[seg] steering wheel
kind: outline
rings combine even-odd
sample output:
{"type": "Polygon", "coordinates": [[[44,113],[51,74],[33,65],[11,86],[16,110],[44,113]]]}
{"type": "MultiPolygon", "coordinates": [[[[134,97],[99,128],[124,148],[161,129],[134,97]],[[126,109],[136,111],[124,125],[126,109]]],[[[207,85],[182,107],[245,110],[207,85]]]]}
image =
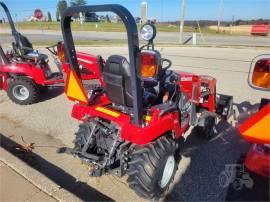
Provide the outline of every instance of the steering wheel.
{"type": "Polygon", "coordinates": [[[51,46],[45,47],[45,48],[55,56],[57,56],[57,52],[56,48],[58,44],[56,44],[51,46]]]}
{"type": "Polygon", "coordinates": [[[163,67],[162,69],[166,71],[167,70],[172,66],[172,64],[171,60],[164,58],[161,59],[162,63],[162,67],[164,62],[168,63],[167,66],[163,67]]]}

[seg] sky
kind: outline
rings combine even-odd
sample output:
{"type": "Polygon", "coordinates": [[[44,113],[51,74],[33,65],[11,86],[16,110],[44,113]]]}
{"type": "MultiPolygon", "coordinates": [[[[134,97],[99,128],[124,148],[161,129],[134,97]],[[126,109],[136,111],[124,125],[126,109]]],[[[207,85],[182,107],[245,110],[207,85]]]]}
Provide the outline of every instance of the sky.
{"type": "MultiPolygon", "coordinates": [[[[224,2],[223,15],[222,20],[230,21],[234,16],[234,19],[256,19],[261,18],[270,19],[270,0],[223,0],[224,2]]],[[[32,15],[34,10],[37,8],[41,9],[46,16],[49,10],[55,20],[56,7],[58,0],[1,0],[6,3],[14,18],[20,21],[32,15]]],[[[186,20],[217,20],[219,16],[220,6],[220,0],[186,0],[186,20]]],[[[181,11],[181,0],[148,0],[148,16],[156,19],[160,21],[175,21],[180,19],[181,11]]],[[[140,16],[140,4],[141,0],[87,0],[88,4],[92,5],[108,3],[117,3],[126,6],[135,17],[140,16]]],[[[4,16],[2,11],[0,8],[0,19],[4,16]]],[[[71,0],[67,0],[68,4],[71,0]]]]}

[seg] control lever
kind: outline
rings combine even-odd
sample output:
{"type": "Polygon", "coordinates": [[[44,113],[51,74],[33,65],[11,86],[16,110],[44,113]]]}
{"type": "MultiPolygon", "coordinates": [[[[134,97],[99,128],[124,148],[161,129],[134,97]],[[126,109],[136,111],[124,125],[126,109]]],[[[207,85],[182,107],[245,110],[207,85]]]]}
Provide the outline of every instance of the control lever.
{"type": "Polygon", "coordinates": [[[89,105],[93,105],[94,104],[96,99],[104,93],[104,89],[100,86],[95,86],[95,88],[89,92],[89,99],[88,103],[89,105]]]}

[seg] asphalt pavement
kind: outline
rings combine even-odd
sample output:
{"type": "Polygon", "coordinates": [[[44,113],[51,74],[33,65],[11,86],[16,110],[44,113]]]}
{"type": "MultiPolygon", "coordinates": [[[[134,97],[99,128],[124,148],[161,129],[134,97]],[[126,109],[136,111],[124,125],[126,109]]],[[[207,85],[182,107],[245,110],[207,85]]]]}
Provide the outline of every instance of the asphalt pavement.
{"type": "MultiPolygon", "coordinates": [[[[210,48],[188,47],[157,47],[163,56],[172,60],[173,64],[172,68],[195,73],[209,75],[217,78],[217,92],[234,96],[234,107],[239,113],[237,125],[227,122],[220,122],[218,126],[219,132],[218,137],[210,141],[205,141],[197,138],[191,130],[185,134],[185,142],[181,147],[181,161],[179,162],[177,174],[166,200],[183,201],[225,201],[228,195],[228,186],[220,185],[220,175],[226,168],[235,165],[240,157],[247,152],[249,144],[242,140],[236,126],[239,125],[256,111],[261,97],[270,98],[269,93],[254,90],[248,86],[247,79],[250,62],[257,55],[269,52],[269,48],[251,48],[247,49],[231,48],[210,48]]],[[[84,190],[97,191],[116,201],[136,201],[141,200],[130,190],[125,182],[126,178],[119,178],[108,175],[101,178],[88,178],[88,172],[89,168],[69,156],[57,154],[56,149],[64,145],[71,146],[74,135],[78,128],[78,122],[70,117],[73,102],[68,101],[61,88],[49,90],[42,98],[40,103],[29,106],[19,106],[12,103],[4,92],[0,92],[0,133],[15,142],[22,144],[21,135],[27,143],[34,142],[37,147],[33,150],[42,160],[39,165],[41,172],[62,185],[68,190],[74,193],[83,200],[90,199],[86,191],[78,191],[81,186],[84,190]],[[49,165],[50,170],[46,169],[49,165]]],[[[127,47],[76,47],[79,50],[94,54],[99,54],[106,58],[110,55],[115,54],[127,55],[127,47]]]]}
{"type": "MultiPolygon", "coordinates": [[[[258,36],[250,36],[226,35],[220,34],[222,35],[212,34],[202,34],[197,33],[197,44],[200,45],[223,46],[265,46],[270,47],[270,37],[258,36]]],[[[90,40],[95,41],[118,40],[126,40],[127,38],[126,33],[118,32],[105,32],[83,31],[74,31],[73,34],[74,40],[90,40]]],[[[36,42],[40,42],[55,41],[55,42],[63,40],[62,38],[62,34],[60,31],[44,30],[22,30],[21,32],[27,36],[31,41],[36,42]]],[[[168,43],[177,44],[179,41],[179,33],[173,32],[158,32],[155,40],[157,43],[161,43],[168,44],[168,43]]],[[[11,38],[6,35],[11,32],[7,29],[3,29],[5,30],[0,30],[0,43],[5,43],[11,38]]],[[[184,40],[186,40],[192,36],[192,33],[184,33],[184,40]]],[[[191,41],[187,44],[192,44],[192,39],[191,41]]]]}

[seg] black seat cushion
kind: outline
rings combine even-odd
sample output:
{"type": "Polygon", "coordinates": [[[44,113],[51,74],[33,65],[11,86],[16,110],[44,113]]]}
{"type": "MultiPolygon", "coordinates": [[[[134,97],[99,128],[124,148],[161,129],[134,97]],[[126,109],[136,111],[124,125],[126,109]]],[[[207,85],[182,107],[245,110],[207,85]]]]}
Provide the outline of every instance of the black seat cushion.
{"type": "MultiPolygon", "coordinates": [[[[133,102],[131,82],[130,75],[130,67],[129,63],[125,57],[117,55],[113,55],[108,58],[104,67],[100,68],[102,70],[102,74],[105,85],[105,90],[107,95],[111,102],[129,107],[133,107],[133,102]]],[[[152,104],[150,103],[155,103],[156,98],[157,100],[157,96],[155,93],[144,90],[143,95],[143,102],[144,106],[148,106],[152,104]]],[[[148,87],[153,87],[152,82],[147,82],[148,85],[151,85],[148,87]]],[[[154,84],[157,85],[157,83],[154,84]]]]}
{"type": "Polygon", "coordinates": [[[105,89],[108,96],[110,100],[114,103],[127,106],[132,108],[132,93],[130,77],[130,73],[129,64],[126,58],[122,56],[116,55],[114,55],[109,57],[102,71],[103,81],[104,79],[105,85],[105,89]]]}

